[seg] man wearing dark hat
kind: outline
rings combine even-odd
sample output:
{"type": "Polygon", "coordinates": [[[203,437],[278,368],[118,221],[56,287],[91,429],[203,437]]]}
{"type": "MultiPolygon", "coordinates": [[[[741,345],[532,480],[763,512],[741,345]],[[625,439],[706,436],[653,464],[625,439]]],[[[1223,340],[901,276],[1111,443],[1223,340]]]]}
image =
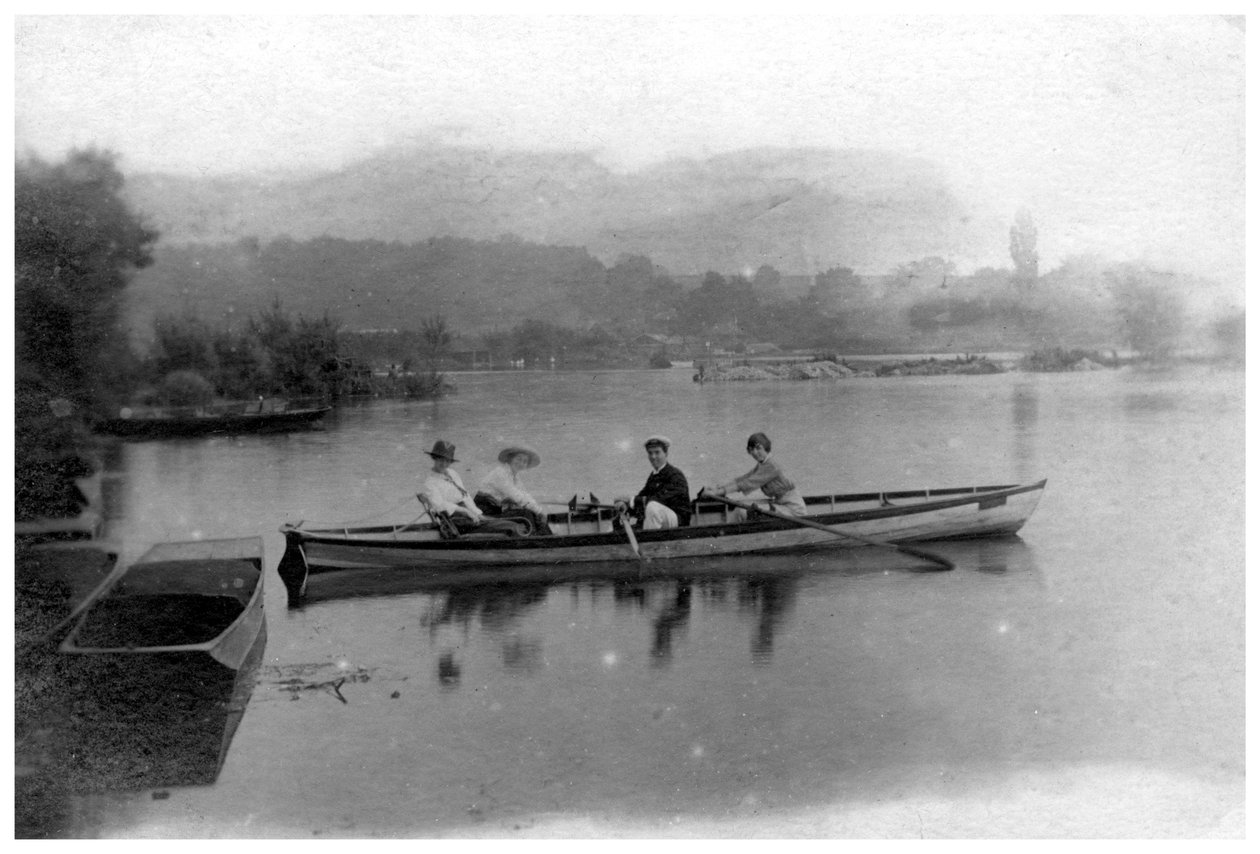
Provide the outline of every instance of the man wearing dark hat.
{"type": "Polygon", "coordinates": [[[422,486],[421,494],[434,513],[446,512],[461,532],[479,527],[482,522],[482,513],[476,506],[472,497],[465,488],[458,473],[450,467],[456,461],[454,444],[438,439],[430,452],[426,452],[434,460],[432,469],[422,486]]]}
{"type": "MultiPolygon", "coordinates": [[[[668,462],[669,440],[662,436],[652,436],[643,443],[653,469],[644,487],[633,500],[635,513],[641,521],[642,530],[650,530],[664,528],[674,528],[688,523],[690,518],[690,499],[688,482],[683,472],[668,462]]],[[[619,509],[630,503],[623,499],[619,499],[615,502],[619,509]]]]}

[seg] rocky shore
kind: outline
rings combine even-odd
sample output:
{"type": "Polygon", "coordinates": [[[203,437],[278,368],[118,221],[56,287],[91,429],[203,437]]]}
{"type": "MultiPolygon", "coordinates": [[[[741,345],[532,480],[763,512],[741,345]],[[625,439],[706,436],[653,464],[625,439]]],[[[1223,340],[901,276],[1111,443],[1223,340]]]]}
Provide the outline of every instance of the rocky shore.
{"type": "Polygon", "coordinates": [[[1005,367],[984,357],[967,357],[958,359],[938,360],[932,357],[924,360],[861,363],[855,366],[826,360],[785,364],[767,364],[762,366],[738,365],[718,368],[696,374],[696,380],[706,382],[839,379],[869,377],[957,374],[989,374],[1005,372],[1005,367]]]}
{"type": "Polygon", "coordinates": [[[877,377],[996,374],[1014,370],[1045,372],[1074,372],[1102,370],[1117,364],[1105,364],[1079,351],[1053,351],[1048,353],[1037,353],[1012,363],[994,361],[983,355],[971,355],[938,359],[934,357],[914,360],[892,360],[884,362],[862,360],[851,365],[847,361],[821,360],[804,362],[754,365],[747,363],[699,370],[693,377],[697,382],[735,382],[740,381],[837,379],[877,377]]]}

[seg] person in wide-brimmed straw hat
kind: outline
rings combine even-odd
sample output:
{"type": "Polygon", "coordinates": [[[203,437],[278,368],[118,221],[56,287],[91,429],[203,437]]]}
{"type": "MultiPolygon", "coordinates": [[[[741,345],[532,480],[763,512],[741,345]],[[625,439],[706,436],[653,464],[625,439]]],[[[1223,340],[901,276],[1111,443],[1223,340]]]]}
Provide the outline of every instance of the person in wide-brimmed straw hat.
{"type": "Polygon", "coordinates": [[[498,455],[498,459],[500,463],[510,463],[515,456],[523,456],[526,458],[524,468],[532,468],[536,467],[540,464],[541,460],[540,456],[532,449],[522,446],[509,446],[500,451],[498,455]]]}
{"type": "Polygon", "coordinates": [[[522,471],[539,466],[541,459],[539,454],[530,448],[518,445],[511,445],[498,452],[498,464],[481,481],[474,499],[477,506],[485,514],[495,516],[525,516],[529,518],[535,530],[541,533],[549,533],[544,511],[539,504],[525,489],[520,477],[522,471]]]}
{"type": "Polygon", "coordinates": [[[447,513],[459,529],[466,530],[480,526],[482,519],[482,511],[478,509],[472,497],[465,488],[458,473],[451,468],[452,464],[459,461],[455,458],[455,446],[443,440],[436,440],[431,451],[426,452],[433,460],[432,469],[422,486],[421,494],[434,513],[447,513]]]}

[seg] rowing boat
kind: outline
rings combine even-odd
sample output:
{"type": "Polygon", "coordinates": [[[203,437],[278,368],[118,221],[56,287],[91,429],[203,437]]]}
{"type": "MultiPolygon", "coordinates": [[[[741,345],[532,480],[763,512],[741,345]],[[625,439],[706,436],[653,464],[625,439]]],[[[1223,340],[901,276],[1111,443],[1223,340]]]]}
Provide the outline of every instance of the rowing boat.
{"type": "Polygon", "coordinates": [[[147,660],[167,660],[204,665],[233,672],[240,669],[252,645],[265,628],[263,605],[262,538],[247,538],[158,544],[129,566],[115,573],[97,592],[59,648],[65,654],[119,658],[131,667],[147,660]]]}
{"type": "Polygon", "coordinates": [[[1046,482],[1037,483],[812,496],[805,499],[807,514],[798,522],[779,515],[739,518],[725,501],[697,498],[689,525],[669,530],[625,531],[611,507],[581,505],[547,516],[551,534],[519,537],[474,533],[451,537],[431,521],[368,527],[307,527],[302,521],[281,526],[287,545],[278,569],[293,604],[303,598],[309,586],[348,570],[395,568],[400,571],[452,578],[488,567],[530,567],[719,557],[733,555],[803,551],[826,548],[1012,535],[1021,528],[1034,511],[1046,482]]]}
{"type": "Polygon", "coordinates": [[[232,402],[196,407],[126,407],[117,416],[98,420],[92,425],[95,431],[121,437],[141,439],[146,438],[188,437],[217,434],[270,433],[310,428],[331,411],[331,406],[321,403],[308,403],[279,399],[259,402],[232,402]]]}

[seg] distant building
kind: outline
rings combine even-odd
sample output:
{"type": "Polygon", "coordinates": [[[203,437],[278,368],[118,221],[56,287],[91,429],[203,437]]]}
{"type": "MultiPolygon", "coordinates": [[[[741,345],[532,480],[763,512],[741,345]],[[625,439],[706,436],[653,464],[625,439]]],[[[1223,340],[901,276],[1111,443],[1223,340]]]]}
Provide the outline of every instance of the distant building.
{"type": "Polygon", "coordinates": [[[680,358],[687,355],[687,345],[685,340],[678,336],[668,336],[652,333],[644,333],[632,338],[627,345],[634,350],[649,354],[664,351],[666,355],[672,358],[680,358]]]}

